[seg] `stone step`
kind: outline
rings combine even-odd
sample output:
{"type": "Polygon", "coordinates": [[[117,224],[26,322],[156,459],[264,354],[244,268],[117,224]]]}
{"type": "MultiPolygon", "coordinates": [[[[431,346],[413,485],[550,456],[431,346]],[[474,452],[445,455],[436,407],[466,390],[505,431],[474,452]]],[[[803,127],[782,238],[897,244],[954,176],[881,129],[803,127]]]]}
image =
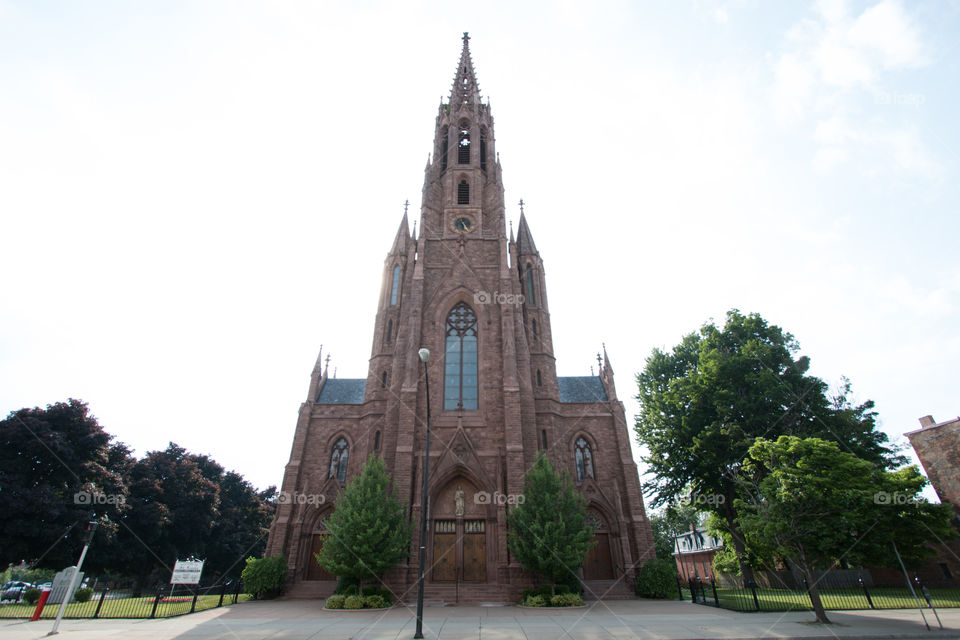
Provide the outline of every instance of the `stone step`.
{"type": "Polygon", "coordinates": [[[584,583],[583,600],[597,601],[602,600],[621,600],[632,599],[636,597],[632,586],[623,580],[586,580],[584,583]]]}

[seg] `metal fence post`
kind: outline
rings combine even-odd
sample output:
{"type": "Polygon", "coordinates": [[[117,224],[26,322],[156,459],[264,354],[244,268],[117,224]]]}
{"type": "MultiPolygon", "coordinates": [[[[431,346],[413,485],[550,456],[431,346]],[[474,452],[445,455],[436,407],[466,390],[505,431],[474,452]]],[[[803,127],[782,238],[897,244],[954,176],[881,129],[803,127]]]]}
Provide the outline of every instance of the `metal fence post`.
{"type": "Polygon", "coordinates": [[[98,619],[107,591],[109,591],[109,587],[105,587],[101,594],[98,604],[93,616],[94,619],[98,619]]]}
{"type": "Polygon", "coordinates": [[[866,598],[870,609],[875,609],[873,602],[866,585],[861,576],[859,579],[860,585],[861,585],[866,598]]]}
{"type": "Polygon", "coordinates": [[[199,584],[194,585],[194,593],[190,613],[194,613],[196,606],[199,594],[199,584]]]}
{"type": "Polygon", "coordinates": [[[150,618],[155,618],[158,606],[163,596],[163,593],[162,589],[158,589],[154,601],[151,613],[150,618]]]}
{"type": "Polygon", "coordinates": [[[240,593],[242,584],[242,580],[238,580],[236,583],[236,587],[234,595],[234,604],[238,603],[238,598],[240,593]]]}
{"type": "Polygon", "coordinates": [[[218,608],[222,606],[226,589],[228,582],[223,582],[221,586],[220,594],[219,595],[218,608]]]}
{"type": "Polygon", "coordinates": [[[712,591],[715,602],[715,606],[720,608],[718,595],[716,585],[716,579],[711,580],[712,591]]]}
{"type": "Polygon", "coordinates": [[[682,602],[683,598],[682,587],[682,583],[678,575],[676,579],[676,583],[678,590],[679,598],[682,602]]]}
{"type": "Polygon", "coordinates": [[[748,582],[748,586],[751,590],[756,610],[759,611],[760,607],[756,589],[756,583],[752,581],[748,582]]]}
{"type": "Polygon", "coordinates": [[[691,577],[688,584],[689,589],[691,593],[691,603],[697,603],[697,598],[696,585],[693,578],[691,577]]]}

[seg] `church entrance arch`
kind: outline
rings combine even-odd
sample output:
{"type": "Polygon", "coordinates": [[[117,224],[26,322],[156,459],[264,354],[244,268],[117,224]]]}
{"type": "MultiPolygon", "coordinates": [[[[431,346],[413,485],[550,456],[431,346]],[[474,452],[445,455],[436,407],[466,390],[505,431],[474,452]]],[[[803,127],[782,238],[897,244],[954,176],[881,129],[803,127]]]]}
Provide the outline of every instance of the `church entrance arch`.
{"type": "Polygon", "coordinates": [[[317,561],[315,554],[319,554],[328,535],[326,527],[326,521],[330,514],[330,511],[320,516],[315,527],[310,539],[309,549],[305,564],[307,568],[304,580],[323,580],[325,581],[336,580],[337,578],[321,567],[317,561]]]}
{"type": "Polygon", "coordinates": [[[611,553],[609,529],[605,518],[596,509],[589,509],[587,513],[587,521],[594,530],[594,539],[596,543],[590,550],[585,558],[583,572],[584,580],[607,580],[615,578],[614,574],[611,553]]]}
{"type": "Polygon", "coordinates": [[[432,581],[450,583],[478,583],[487,581],[487,501],[475,498],[479,492],[472,482],[461,476],[452,479],[437,494],[431,504],[431,530],[429,534],[432,541],[433,558],[431,576],[432,581]]]}

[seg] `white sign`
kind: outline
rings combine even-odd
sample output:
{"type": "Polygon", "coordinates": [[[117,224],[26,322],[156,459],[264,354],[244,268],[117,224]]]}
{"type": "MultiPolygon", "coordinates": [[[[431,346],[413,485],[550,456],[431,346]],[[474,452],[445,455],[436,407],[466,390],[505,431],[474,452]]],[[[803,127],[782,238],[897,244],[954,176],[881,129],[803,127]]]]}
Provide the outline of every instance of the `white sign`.
{"type": "Polygon", "coordinates": [[[199,582],[205,560],[177,560],[175,564],[170,584],[198,584],[199,582]]]}

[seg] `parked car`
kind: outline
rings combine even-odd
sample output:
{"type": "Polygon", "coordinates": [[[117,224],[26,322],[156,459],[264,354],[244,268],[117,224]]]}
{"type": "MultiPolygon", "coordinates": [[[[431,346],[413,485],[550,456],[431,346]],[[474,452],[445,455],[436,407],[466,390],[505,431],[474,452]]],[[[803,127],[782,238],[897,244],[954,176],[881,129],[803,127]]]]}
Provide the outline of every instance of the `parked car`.
{"type": "Polygon", "coordinates": [[[0,594],[0,600],[11,600],[18,603],[26,590],[33,587],[33,585],[29,583],[20,581],[12,581],[5,584],[2,589],[2,594],[0,594]]]}

